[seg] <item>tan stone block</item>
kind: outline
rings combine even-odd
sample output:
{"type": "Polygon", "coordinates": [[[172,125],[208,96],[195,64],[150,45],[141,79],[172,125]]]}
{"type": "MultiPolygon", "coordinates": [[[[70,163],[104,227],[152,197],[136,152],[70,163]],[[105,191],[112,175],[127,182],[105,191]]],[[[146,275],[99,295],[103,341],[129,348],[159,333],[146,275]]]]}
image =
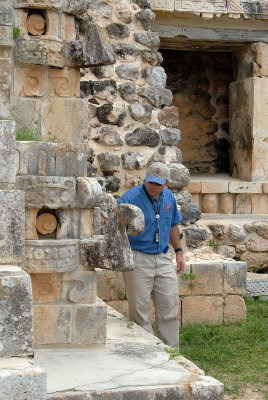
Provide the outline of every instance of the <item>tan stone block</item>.
{"type": "Polygon", "coordinates": [[[47,78],[47,67],[36,66],[31,68],[22,68],[16,67],[15,71],[14,88],[16,96],[35,97],[41,97],[46,94],[47,78]]]}
{"type": "Polygon", "coordinates": [[[250,197],[252,197],[252,214],[268,214],[268,195],[266,194],[254,194],[250,197]]]}
{"type": "Polygon", "coordinates": [[[199,207],[200,209],[201,195],[197,194],[196,194],[192,194],[192,203],[199,207]]]}
{"type": "Polygon", "coordinates": [[[10,118],[10,109],[9,111],[10,105],[9,106],[10,101],[10,95],[12,67],[11,66],[11,60],[7,58],[3,58],[5,59],[0,59],[0,119],[7,120],[11,119],[10,118]]]}
{"type": "Polygon", "coordinates": [[[36,345],[47,344],[66,344],[71,342],[71,329],[72,311],[72,307],[67,305],[33,305],[33,317],[34,337],[36,345]]]}
{"type": "Polygon", "coordinates": [[[52,36],[59,37],[59,29],[58,31],[59,23],[59,13],[49,10],[47,10],[48,23],[47,26],[46,35],[48,36],[52,36]]]}
{"type": "Polygon", "coordinates": [[[211,262],[207,264],[191,264],[191,273],[195,275],[195,279],[192,279],[192,284],[191,295],[215,295],[223,293],[223,267],[222,263],[213,263],[211,262]]]}
{"type": "Polygon", "coordinates": [[[190,264],[186,264],[185,266],[184,275],[178,275],[178,286],[179,296],[189,296],[191,295],[191,291],[192,283],[191,279],[186,276],[191,274],[191,268],[190,264]]]}
{"type": "Polygon", "coordinates": [[[70,273],[64,273],[62,281],[62,299],[69,301],[76,303],[95,303],[97,298],[96,291],[96,271],[75,271],[70,273]]]}
{"type": "Polygon", "coordinates": [[[231,324],[239,322],[241,320],[246,318],[246,308],[245,303],[243,297],[239,296],[232,295],[225,297],[224,308],[224,323],[227,324],[231,324]]]}
{"type": "Polygon", "coordinates": [[[258,237],[256,238],[250,239],[247,243],[247,248],[249,251],[256,252],[264,252],[268,251],[268,239],[258,237]]]}
{"type": "Polygon", "coordinates": [[[128,189],[138,185],[139,183],[140,185],[141,177],[137,174],[131,174],[129,173],[125,175],[125,188],[128,189]]]}
{"type": "Polygon", "coordinates": [[[71,96],[80,97],[80,73],[78,69],[72,68],[66,68],[62,69],[50,68],[48,76],[49,76],[49,93],[52,97],[53,95],[62,96],[71,96]]]}
{"type": "Polygon", "coordinates": [[[61,274],[31,274],[32,287],[33,293],[33,301],[37,303],[51,303],[60,299],[61,295],[61,274]]]}
{"type": "Polygon", "coordinates": [[[67,41],[74,40],[76,37],[76,33],[74,16],[70,15],[64,13],[63,15],[62,13],[61,26],[61,37],[62,39],[67,41]]]}
{"type": "Polygon", "coordinates": [[[223,298],[219,296],[195,296],[193,297],[186,297],[182,298],[182,325],[185,325],[191,323],[218,324],[222,324],[223,320],[223,298]]]}
{"type": "Polygon", "coordinates": [[[189,193],[194,194],[201,193],[201,186],[202,188],[201,182],[190,181],[188,185],[187,189],[189,193]]]}
{"type": "Polygon", "coordinates": [[[205,213],[212,213],[214,214],[218,212],[218,196],[215,194],[204,194],[202,197],[202,212],[205,213]]]}
{"type": "Polygon", "coordinates": [[[251,196],[246,194],[237,194],[235,202],[235,206],[236,214],[251,214],[252,209],[251,196]]]}
{"type": "Polygon", "coordinates": [[[20,35],[28,35],[28,31],[26,27],[26,21],[28,13],[27,12],[25,9],[16,9],[15,20],[16,24],[15,26],[19,27],[20,31],[20,35]]]}
{"type": "Polygon", "coordinates": [[[254,270],[256,268],[267,268],[268,264],[268,252],[253,252],[247,251],[241,255],[240,259],[243,261],[247,262],[247,267],[249,271],[252,270],[254,270]]]}
{"type": "Polygon", "coordinates": [[[76,307],[74,319],[74,325],[73,344],[82,346],[94,344],[104,344],[106,340],[106,332],[107,310],[107,306],[102,301],[98,301],[98,302],[92,305],[83,305],[76,307]]]}
{"type": "MultiPolygon", "coordinates": [[[[128,301],[126,300],[119,300],[115,301],[110,301],[106,303],[106,304],[114,309],[123,315],[123,316],[128,317],[128,301]]],[[[108,312],[108,317],[109,315],[109,310],[108,312]]]]}
{"type": "Polygon", "coordinates": [[[28,240],[37,240],[39,239],[35,225],[36,221],[37,214],[39,210],[40,209],[26,209],[25,212],[25,239],[28,240]]]}
{"type": "Polygon", "coordinates": [[[262,193],[262,183],[260,182],[229,182],[229,192],[232,193],[262,193]]]}
{"type": "Polygon", "coordinates": [[[93,233],[93,210],[81,209],[81,216],[80,235],[80,239],[88,239],[92,237],[93,233]]]}
{"type": "Polygon", "coordinates": [[[234,203],[233,195],[231,194],[220,194],[219,197],[219,212],[223,214],[232,214],[234,210],[234,206],[233,201],[234,203]]]}
{"type": "Polygon", "coordinates": [[[113,301],[122,300],[126,299],[126,294],[125,287],[123,279],[121,272],[104,270],[97,269],[97,291],[98,295],[102,300],[107,301],[113,301]]]}
{"type": "Polygon", "coordinates": [[[9,58],[9,50],[6,48],[1,48],[0,46],[0,58],[9,58]]]}
{"type": "Polygon", "coordinates": [[[263,193],[268,193],[268,182],[266,182],[262,184],[262,189],[263,193]]]}
{"type": "Polygon", "coordinates": [[[232,261],[226,262],[223,263],[224,269],[224,293],[226,294],[245,295],[246,291],[247,266],[246,262],[232,261]]]}
{"type": "Polygon", "coordinates": [[[202,186],[201,191],[203,193],[228,193],[228,182],[226,181],[224,182],[202,182],[202,186]]]}

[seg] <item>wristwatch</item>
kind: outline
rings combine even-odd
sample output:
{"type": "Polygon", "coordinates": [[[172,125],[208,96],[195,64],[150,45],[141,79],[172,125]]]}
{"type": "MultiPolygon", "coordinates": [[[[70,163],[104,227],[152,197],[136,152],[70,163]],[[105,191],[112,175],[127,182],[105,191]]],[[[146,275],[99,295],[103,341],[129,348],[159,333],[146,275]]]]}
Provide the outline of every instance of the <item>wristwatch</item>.
{"type": "Polygon", "coordinates": [[[182,248],[178,248],[174,249],[174,251],[175,253],[182,252],[182,248]]]}

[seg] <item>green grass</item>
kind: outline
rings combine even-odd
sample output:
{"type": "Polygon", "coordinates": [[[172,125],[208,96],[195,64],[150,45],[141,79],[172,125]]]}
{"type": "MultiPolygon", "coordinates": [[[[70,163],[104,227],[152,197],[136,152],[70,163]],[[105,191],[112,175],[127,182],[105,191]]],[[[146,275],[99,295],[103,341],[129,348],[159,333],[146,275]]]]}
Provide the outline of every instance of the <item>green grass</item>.
{"type": "Polygon", "coordinates": [[[247,319],[236,324],[227,326],[222,325],[216,326],[192,325],[181,328],[180,333],[180,351],[183,356],[192,361],[208,375],[212,376],[225,384],[225,392],[230,394],[241,395],[246,386],[250,386],[264,394],[266,400],[268,400],[268,301],[264,302],[257,299],[246,298],[247,312],[247,319]]]}
{"type": "Polygon", "coordinates": [[[20,127],[22,128],[18,128],[16,132],[16,140],[19,141],[36,141],[40,140],[38,137],[38,133],[30,130],[26,127],[20,127]]]}

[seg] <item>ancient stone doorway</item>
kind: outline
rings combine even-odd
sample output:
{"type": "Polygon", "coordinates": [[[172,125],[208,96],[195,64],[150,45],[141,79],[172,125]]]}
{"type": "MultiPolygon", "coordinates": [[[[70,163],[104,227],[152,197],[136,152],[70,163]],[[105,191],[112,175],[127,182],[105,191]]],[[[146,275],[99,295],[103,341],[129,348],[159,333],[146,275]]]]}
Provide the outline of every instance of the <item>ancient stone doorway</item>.
{"type": "Polygon", "coordinates": [[[230,165],[229,107],[229,84],[233,81],[232,52],[183,51],[179,50],[162,50],[163,60],[163,66],[167,74],[167,87],[173,91],[173,105],[177,106],[179,111],[179,128],[183,137],[179,145],[183,157],[183,162],[189,169],[191,174],[211,174],[220,173],[231,174],[230,165]]]}

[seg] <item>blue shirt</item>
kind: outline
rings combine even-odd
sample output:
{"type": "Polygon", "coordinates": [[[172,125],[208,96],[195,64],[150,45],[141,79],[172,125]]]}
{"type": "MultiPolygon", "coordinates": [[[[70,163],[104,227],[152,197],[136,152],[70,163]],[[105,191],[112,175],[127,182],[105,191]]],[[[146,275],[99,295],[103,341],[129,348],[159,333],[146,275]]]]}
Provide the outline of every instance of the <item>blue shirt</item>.
{"type": "Polygon", "coordinates": [[[128,235],[131,248],[145,253],[154,254],[167,251],[170,240],[170,233],[171,227],[176,225],[182,221],[182,217],[177,208],[177,205],[173,193],[168,189],[166,187],[160,195],[158,200],[146,193],[144,185],[138,185],[138,186],[130,189],[122,196],[118,202],[118,204],[133,204],[141,209],[145,218],[145,228],[143,232],[136,236],[128,235]],[[155,239],[157,228],[157,223],[155,210],[158,210],[160,204],[160,208],[159,231],[159,242],[157,243],[155,239]],[[154,204],[154,208],[149,198],[150,197],[154,204]]]}

